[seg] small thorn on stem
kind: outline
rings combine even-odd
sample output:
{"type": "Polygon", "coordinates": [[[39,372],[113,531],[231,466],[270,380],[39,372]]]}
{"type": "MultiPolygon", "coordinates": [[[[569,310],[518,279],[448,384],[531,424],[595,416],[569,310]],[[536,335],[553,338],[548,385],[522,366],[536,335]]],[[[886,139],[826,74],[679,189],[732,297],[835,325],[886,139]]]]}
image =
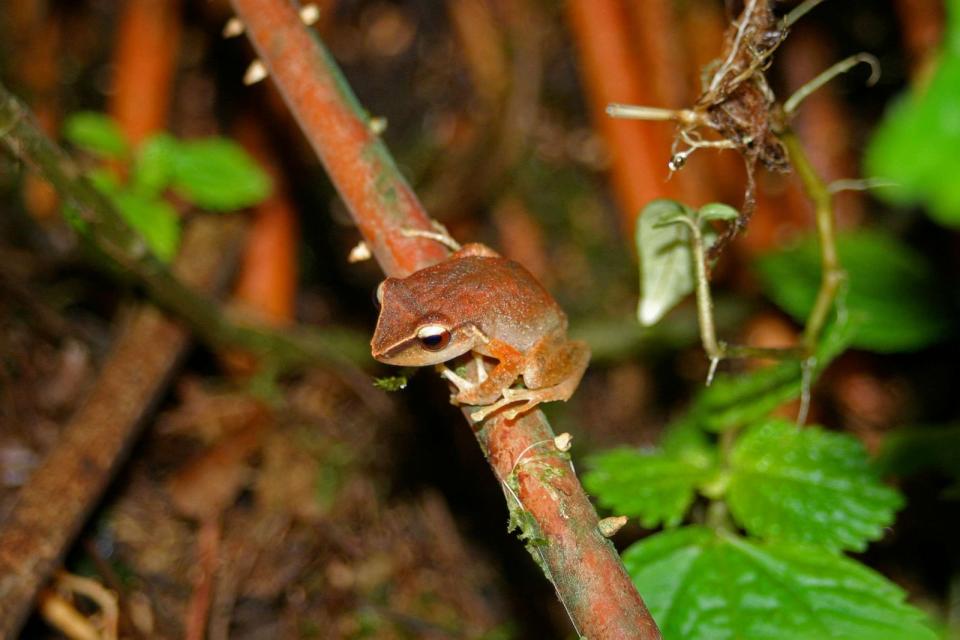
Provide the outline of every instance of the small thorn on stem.
{"type": "Polygon", "coordinates": [[[368,122],[368,128],[371,133],[378,136],[385,132],[388,126],[388,122],[386,118],[381,116],[371,117],[368,122]]]}
{"type": "Polygon", "coordinates": [[[347,260],[351,264],[369,260],[372,256],[371,251],[365,241],[361,241],[353,247],[349,253],[347,260]]]}
{"type": "Polygon", "coordinates": [[[301,21],[307,26],[311,26],[319,20],[320,14],[320,9],[317,4],[311,3],[301,7],[299,13],[301,21]]]}
{"type": "Polygon", "coordinates": [[[226,39],[236,37],[244,33],[245,29],[245,25],[238,17],[234,16],[226,22],[222,30],[222,37],[226,39]]]}
{"type": "Polygon", "coordinates": [[[615,516],[601,519],[598,524],[598,530],[605,538],[610,538],[616,534],[621,529],[625,526],[628,521],[627,516],[615,516]]]}
{"type": "Polygon", "coordinates": [[[250,86],[261,81],[267,77],[268,71],[264,63],[259,59],[255,59],[248,67],[243,78],[243,85],[250,86]]]}

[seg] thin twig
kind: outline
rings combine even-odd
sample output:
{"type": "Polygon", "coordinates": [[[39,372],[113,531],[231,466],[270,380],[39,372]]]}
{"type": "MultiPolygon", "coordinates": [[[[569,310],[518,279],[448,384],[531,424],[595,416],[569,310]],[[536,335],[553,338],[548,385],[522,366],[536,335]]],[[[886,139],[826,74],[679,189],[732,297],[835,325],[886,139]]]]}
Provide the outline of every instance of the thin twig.
{"type": "Polygon", "coordinates": [[[823,2],[825,0],[805,0],[792,10],[784,17],[783,22],[784,26],[788,29],[791,27],[800,19],[810,11],[823,2]]]}
{"type": "Polygon", "coordinates": [[[822,274],[820,287],[813,307],[807,320],[803,338],[803,346],[808,355],[812,355],[816,350],[816,346],[846,275],[841,267],[837,253],[835,224],[832,199],[829,189],[810,162],[802,145],[796,135],[791,131],[786,131],[780,136],[786,147],[792,164],[796,170],[815,209],[815,219],[820,248],[822,274]]]}
{"type": "Polygon", "coordinates": [[[859,53],[848,57],[834,64],[803,85],[784,102],[783,108],[787,117],[791,117],[796,111],[801,102],[834,78],[848,71],[860,63],[868,64],[871,69],[871,74],[867,81],[867,86],[872,86],[880,79],[880,63],[876,57],[868,53],[859,53]]]}

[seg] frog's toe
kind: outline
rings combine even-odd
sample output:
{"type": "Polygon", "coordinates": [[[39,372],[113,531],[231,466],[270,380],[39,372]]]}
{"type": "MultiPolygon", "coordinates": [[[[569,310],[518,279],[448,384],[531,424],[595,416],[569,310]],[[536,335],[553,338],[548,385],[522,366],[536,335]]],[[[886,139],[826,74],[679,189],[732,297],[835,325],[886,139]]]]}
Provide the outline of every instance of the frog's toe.
{"type": "Polygon", "coordinates": [[[478,385],[460,376],[450,369],[446,367],[440,367],[440,376],[448,380],[457,388],[458,392],[457,396],[461,395],[474,389],[478,385]]]}

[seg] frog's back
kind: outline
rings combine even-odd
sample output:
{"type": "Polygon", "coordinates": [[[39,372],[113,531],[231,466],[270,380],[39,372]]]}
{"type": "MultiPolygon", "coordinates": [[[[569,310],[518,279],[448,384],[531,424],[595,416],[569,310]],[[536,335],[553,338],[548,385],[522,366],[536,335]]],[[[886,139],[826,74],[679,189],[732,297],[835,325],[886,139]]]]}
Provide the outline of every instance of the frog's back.
{"type": "Polygon", "coordinates": [[[564,314],[552,297],[523,265],[502,257],[465,256],[461,258],[440,263],[412,275],[411,279],[419,277],[432,284],[422,299],[425,309],[438,311],[466,322],[472,322],[488,336],[504,341],[521,350],[525,350],[545,334],[556,330],[565,331],[567,322],[564,314]]]}

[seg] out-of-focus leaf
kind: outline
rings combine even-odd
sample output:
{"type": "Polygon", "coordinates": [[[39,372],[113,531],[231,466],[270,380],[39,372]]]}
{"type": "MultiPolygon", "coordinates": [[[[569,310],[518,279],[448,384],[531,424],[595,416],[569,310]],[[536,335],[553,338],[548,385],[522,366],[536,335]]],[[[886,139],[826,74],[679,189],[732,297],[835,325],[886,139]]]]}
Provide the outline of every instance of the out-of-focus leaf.
{"type": "MultiPolygon", "coordinates": [[[[701,390],[691,404],[689,419],[693,420],[709,431],[722,431],[751,424],[766,417],[769,413],[781,405],[798,397],[803,391],[803,364],[798,360],[789,360],[747,373],[717,375],[710,386],[701,390]]],[[[853,331],[852,321],[841,325],[833,323],[824,334],[811,371],[809,383],[812,384],[833,359],[845,350],[853,331]]]]}
{"type": "Polygon", "coordinates": [[[405,376],[387,376],[385,377],[375,378],[373,383],[374,387],[384,391],[393,392],[402,390],[406,388],[408,384],[408,378],[405,376]]]}
{"type": "Polygon", "coordinates": [[[849,435],[828,432],[818,427],[801,428],[782,420],[774,419],[753,427],[738,440],[731,454],[732,472],[727,497],[733,517],[751,534],[761,538],[778,539],[821,546],[833,550],[865,550],[868,541],[879,539],[902,501],[898,493],[880,482],[861,443],[849,435]]]}
{"type": "Polygon", "coordinates": [[[150,137],[138,148],[131,176],[130,185],[133,190],[144,196],[157,196],[168,186],[172,176],[174,163],[177,156],[179,144],[173,137],[165,133],[160,133],[150,137]]]}
{"type": "Polygon", "coordinates": [[[811,640],[935,640],[935,635],[924,623],[924,614],[904,603],[904,593],[886,578],[843,556],[783,542],[762,544],[700,527],[689,527],[653,535],[631,546],[623,554],[624,563],[666,640],[811,640]]]}
{"type": "Polygon", "coordinates": [[[653,325],[668,311],[694,289],[692,254],[689,241],[689,230],[679,219],[689,214],[689,210],[680,203],[669,200],[655,200],[646,206],[640,214],[636,227],[636,244],[640,262],[641,294],[637,312],[640,323],[645,326],[653,325]]]}
{"type": "Polygon", "coordinates": [[[960,171],[960,156],[955,152],[960,145],[960,100],[960,1],[951,0],[946,3],[948,16],[944,45],[939,56],[938,66],[929,82],[921,92],[904,95],[891,106],[869,144],[865,155],[866,175],[885,178],[896,184],[876,189],[877,195],[892,202],[904,204],[924,204],[932,218],[944,225],[960,227],[960,181],[955,180],[960,171]]]}
{"type": "Polygon", "coordinates": [[[179,246],[180,234],[180,222],[176,210],[168,203],[161,199],[145,197],[130,191],[122,191],[111,196],[116,206],[127,222],[139,232],[152,252],[164,262],[170,262],[175,255],[179,246]]]}
{"type": "Polygon", "coordinates": [[[128,144],[122,132],[116,122],[111,118],[101,113],[86,111],[70,114],[66,119],[63,126],[63,133],[65,138],[77,147],[94,154],[111,158],[120,158],[127,152],[128,144]]]}
{"type": "Polygon", "coordinates": [[[271,181],[268,175],[260,169],[249,155],[238,144],[223,138],[208,138],[180,143],[174,147],[171,181],[173,189],[184,198],[201,208],[217,211],[228,211],[256,204],[268,196],[271,189],[271,181]]]}
{"type": "Polygon", "coordinates": [[[894,432],[885,438],[882,450],[877,461],[877,467],[883,474],[908,475],[927,470],[937,470],[960,479],[960,424],[947,426],[903,429],[894,432]]]}
{"type": "Polygon", "coordinates": [[[632,449],[615,449],[591,457],[589,462],[591,469],[582,479],[588,491],[597,497],[598,501],[618,514],[638,517],[643,527],[652,528],[662,523],[669,527],[678,525],[694,497],[696,487],[709,479],[714,473],[715,457],[708,452],[692,453],[688,455],[670,455],[657,451],[644,451],[632,449]]]}
{"type": "MultiPolygon", "coordinates": [[[[931,267],[922,256],[892,236],[881,232],[864,230],[840,236],[837,243],[840,261],[848,276],[848,290],[844,299],[847,312],[862,320],[850,345],[881,352],[911,351],[924,347],[943,337],[949,325],[948,308],[931,267]]],[[[819,254],[815,242],[809,240],[793,248],[763,256],[756,262],[765,293],[775,302],[799,321],[804,321],[814,303],[820,282],[819,254]]]]}
{"type": "Polygon", "coordinates": [[[719,220],[724,221],[735,220],[740,216],[739,212],[732,206],[722,203],[708,203],[699,209],[698,216],[701,221],[719,220]]]}

